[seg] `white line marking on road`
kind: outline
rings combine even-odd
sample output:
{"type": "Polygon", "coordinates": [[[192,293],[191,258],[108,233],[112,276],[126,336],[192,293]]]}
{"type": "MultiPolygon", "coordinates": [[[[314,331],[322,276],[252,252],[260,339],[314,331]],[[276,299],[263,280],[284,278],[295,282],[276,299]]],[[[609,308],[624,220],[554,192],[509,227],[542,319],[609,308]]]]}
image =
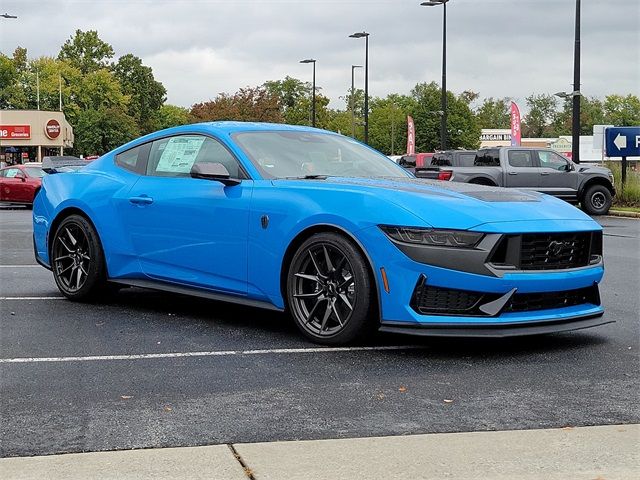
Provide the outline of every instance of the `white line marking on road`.
{"type": "Polygon", "coordinates": [[[19,297],[21,296],[13,297],[8,297],[4,296],[6,297],[0,297],[0,300],[61,300],[66,298],[67,297],[57,296],[53,296],[31,297],[19,297]]]}
{"type": "Polygon", "coordinates": [[[0,268],[33,268],[37,267],[42,268],[41,265],[35,264],[23,264],[19,265],[0,265],[0,268]]]}
{"type": "Polygon", "coordinates": [[[195,352],[156,353],[142,354],[120,355],[87,356],[67,357],[34,357],[8,358],[0,359],[0,364],[15,363],[45,363],[68,362],[101,361],[134,360],[159,359],[171,358],[200,357],[230,356],[278,354],[297,354],[320,353],[350,352],[367,351],[389,351],[423,349],[427,347],[416,345],[391,345],[393,346],[347,347],[324,347],[246,350],[207,351],[195,352]]]}

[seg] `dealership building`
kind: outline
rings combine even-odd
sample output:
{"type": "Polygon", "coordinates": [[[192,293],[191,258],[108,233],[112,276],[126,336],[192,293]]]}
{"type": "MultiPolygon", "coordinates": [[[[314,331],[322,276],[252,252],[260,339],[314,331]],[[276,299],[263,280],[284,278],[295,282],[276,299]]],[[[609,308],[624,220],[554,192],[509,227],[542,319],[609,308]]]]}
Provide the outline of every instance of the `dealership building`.
{"type": "Polygon", "coordinates": [[[66,119],[63,112],[57,111],[31,110],[0,110],[0,162],[7,164],[25,163],[29,161],[41,161],[44,156],[64,155],[64,148],[72,148],[74,140],[73,129],[66,119]]]}

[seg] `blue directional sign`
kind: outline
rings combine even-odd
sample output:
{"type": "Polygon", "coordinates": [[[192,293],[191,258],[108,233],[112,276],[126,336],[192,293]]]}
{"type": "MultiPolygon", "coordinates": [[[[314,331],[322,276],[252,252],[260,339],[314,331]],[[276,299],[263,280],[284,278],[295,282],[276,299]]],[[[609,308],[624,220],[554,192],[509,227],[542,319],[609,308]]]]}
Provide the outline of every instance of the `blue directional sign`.
{"type": "Polygon", "coordinates": [[[605,130],[605,139],[606,155],[609,157],[623,157],[640,156],[640,126],[636,127],[610,127],[605,130]]]}

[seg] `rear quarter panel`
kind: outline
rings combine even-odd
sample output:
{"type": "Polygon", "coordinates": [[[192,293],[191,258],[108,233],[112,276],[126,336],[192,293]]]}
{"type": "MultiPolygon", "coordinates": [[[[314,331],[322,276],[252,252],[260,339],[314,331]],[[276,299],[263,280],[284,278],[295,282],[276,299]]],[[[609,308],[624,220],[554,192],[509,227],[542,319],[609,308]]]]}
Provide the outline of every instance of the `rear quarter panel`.
{"type": "Polygon", "coordinates": [[[34,205],[34,230],[37,254],[42,261],[49,265],[49,244],[58,220],[75,210],[84,214],[93,223],[101,240],[107,262],[109,277],[119,277],[133,271],[139,271],[128,236],[117,214],[118,210],[127,199],[126,195],[138,179],[137,175],[115,168],[109,168],[110,159],[103,157],[99,163],[106,163],[107,169],[87,168],[76,172],[52,174],[44,177],[40,194],[36,198],[34,205]]]}

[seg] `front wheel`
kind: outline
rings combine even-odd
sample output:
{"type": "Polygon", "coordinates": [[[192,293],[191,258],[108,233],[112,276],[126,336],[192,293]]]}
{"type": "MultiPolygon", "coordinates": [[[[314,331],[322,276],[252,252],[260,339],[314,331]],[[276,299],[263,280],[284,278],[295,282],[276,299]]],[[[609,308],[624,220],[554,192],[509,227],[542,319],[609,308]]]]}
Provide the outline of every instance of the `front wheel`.
{"type": "Polygon", "coordinates": [[[371,318],[372,309],[371,304],[376,298],[371,292],[371,281],[365,259],[355,246],[343,236],[333,233],[321,233],[312,236],[299,247],[290,263],[287,279],[287,299],[289,308],[297,327],[308,338],[317,343],[332,345],[345,344],[365,335],[375,325],[371,318]]]}
{"type": "Polygon", "coordinates": [[[51,246],[51,265],[55,281],[60,291],[69,299],[80,301],[88,300],[96,296],[104,285],[106,276],[104,264],[104,256],[97,232],[87,219],[79,215],[70,215],[61,222],[54,235],[51,246]]]}
{"type": "Polygon", "coordinates": [[[591,215],[604,215],[608,213],[612,203],[612,197],[608,188],[602,185],[593,185],[587,189],[582,200],[582,205],[585,211],[591,215]]]}

